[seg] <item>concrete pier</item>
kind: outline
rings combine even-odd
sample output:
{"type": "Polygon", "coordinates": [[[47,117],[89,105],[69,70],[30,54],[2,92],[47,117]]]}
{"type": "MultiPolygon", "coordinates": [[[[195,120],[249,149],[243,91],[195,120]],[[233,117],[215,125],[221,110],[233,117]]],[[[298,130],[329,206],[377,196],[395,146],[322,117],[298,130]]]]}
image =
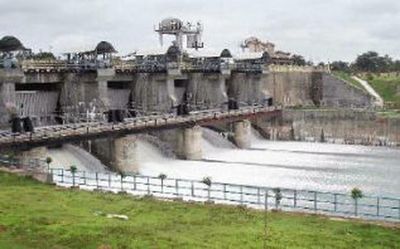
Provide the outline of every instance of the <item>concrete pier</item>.
{"type": "Polygon", "coordinates": [[[177,133],[177,148],[176,152],[178,157],[183,159],[190,160],[201,160],[202,158],[202,131],[200,126],[193,126],[195,127],[180,129],[177,133]]]}
{"type": "Polygon", "coordinates": [[[16,103],[16,98],[15,85],[21,82],[24,76],[23,72],[18,69],[0,69],[0,127],[7,124],[10,118],[9,113],[7,109],[9,107],[15,107],[16,103]]]}
{"type": "Polygon", "coordinates": [[[137,147],[136,140],[137,142],[137,137],[133,135],[123,137],[114,139],[111,144],[112,148],[112,159],[111,163],[113,167],[116,171],[130,173],[134,173],[138,172],[139,168],[138,167],[138,163],[137,158],[138,160],[139,155],[137,155],[137,147]]]}
{"type": "MultiPolygon", "coordinates": [[[[47,156],[48,156],[48,152],[47,147],[36,147],[29,150],[23,151],[18,154],[17,157],[21,163],[24,167],[30,166],[32,167],[45,166],[45,164],[44,163],[40,163],[40,159],[41,160],[45,161],[47,156]]],[[[39,170],[46,170],[46,168],[36,168],[39,170]]]]}
{"type": "Polygon", "coordinates": [[[246,149],[251,147],[251,125],[250,121],[246,120],[242,120],[244,121],[241,121],[234,123],[234,141],[237,146],[242,149],[246,149]]]}

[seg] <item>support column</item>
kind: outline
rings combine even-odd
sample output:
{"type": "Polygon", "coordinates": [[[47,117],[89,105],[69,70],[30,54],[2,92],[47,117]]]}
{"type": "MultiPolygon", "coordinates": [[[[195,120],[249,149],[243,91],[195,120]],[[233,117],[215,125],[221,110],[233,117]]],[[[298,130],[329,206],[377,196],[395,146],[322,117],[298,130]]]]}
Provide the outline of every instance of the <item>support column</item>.
{"type": "Polygon", "coordinates": [[[183,159],[190,160],[201,160],[202,158],[202,130],[200,126],[195,126],[191,128],[184,128],[178,131],[177,144],[177,148],[176,152],[178,157],[183,159]]]}
{"type": "Polygon", "coordinates": [[[47,169],[45,164],[39,161],[45,161],[48,154],[48,151],[46,147],[36,147],[29,150],[18,153],[17,157],[23,166],[25,167],[29,166],[34,168],[39,171],[46,171],[47,169]]]}
{"type": "Polygon", "coordinates": [[[241,121],[234,123],[234,139],[235,143],[238,147],[242,149],[246,149],[251,147],[251,125],[250,121],[246,120],[242,120],[244,121],[241,121]]]}
{"type": "Polygon", "coordinates": [[[19,69],[0,69],[0,128],[9,127],[9,123],[8,122],[10,118],[9,112],[10,108],[15,109],[16,101],[15,84],[21,82],[23,78],[23,72],[19,69]]]}
{"type": "Polygon", "coordinates": [[[111,163],[115,170],[120,172],[133,173],[137,173],[139,169],[138,164],[137,157],[138,159],[137,151],[137,147],[136,140],[137,142],[137,137],[133,135],[125,136],[126,137],[117,138],[112,141],[112,159],[111,163]]]}

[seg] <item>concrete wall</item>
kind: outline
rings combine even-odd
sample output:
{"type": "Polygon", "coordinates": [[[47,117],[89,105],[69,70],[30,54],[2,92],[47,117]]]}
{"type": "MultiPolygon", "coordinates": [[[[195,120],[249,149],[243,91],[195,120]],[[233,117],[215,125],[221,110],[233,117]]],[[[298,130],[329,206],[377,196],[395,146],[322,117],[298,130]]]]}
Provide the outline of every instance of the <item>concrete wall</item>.
{"type": "Polygon", "coordinates": [[[329,107],[343,107],[366,108],[373,108],[375,99],[370,95],[363,89],[357,88],[331,74],[323,73],[323,96],[322,105],[329,107]]]}
{"type": "Polygon", "coordinates": [[[9,126],[8,122],[10,118],[7,106],[15,106],[16,103],[15,84],[22,80],[23,74],[20,70],[16,69],[0,69],[0,128],[10,127],[9,126]]]}
{"type": "Polygon", "coordinates": [[[191,104],[199,106],[210,109],[218,107],[222,107],[228,101],[226,88],[226,80],[224,76],[220,74],[213,74],[193,73],[188,76],[189,78],[188,92],[192,94],[191,104]]]}
{"type": "Polygon", "coordinates": [[[267,121],[258,121],[256,125],[263,131],[265,136],[270,139],[283,140],[314,141],[318,141],[325,140],[325,142],[371,145],[379,145],[400,146],[400,118],[390,118],[381,116],[374,112],[370,111],[359,111],[347,109],[322,109],[320,110],[316,109],[314,110],[287,110],[283,112],[283,117],[267,121]]]}

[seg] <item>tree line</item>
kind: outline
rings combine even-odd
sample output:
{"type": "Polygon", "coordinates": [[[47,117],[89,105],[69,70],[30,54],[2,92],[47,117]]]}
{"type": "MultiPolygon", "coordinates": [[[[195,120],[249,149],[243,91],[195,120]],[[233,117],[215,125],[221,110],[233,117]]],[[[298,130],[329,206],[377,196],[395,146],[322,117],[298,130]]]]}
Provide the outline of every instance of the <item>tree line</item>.
{"type": "Polygon", "coordinates": [[[396,72],[400,72],[400,60],[395,60],[387,55],[382,56],[378,53],[373,51],[369,51],[358,56],[354,62],[350,63],[342,61],[335,61],[330,64],[330,68],[334,71],[355,72],[362,72],[379,73],[396,72]]]}

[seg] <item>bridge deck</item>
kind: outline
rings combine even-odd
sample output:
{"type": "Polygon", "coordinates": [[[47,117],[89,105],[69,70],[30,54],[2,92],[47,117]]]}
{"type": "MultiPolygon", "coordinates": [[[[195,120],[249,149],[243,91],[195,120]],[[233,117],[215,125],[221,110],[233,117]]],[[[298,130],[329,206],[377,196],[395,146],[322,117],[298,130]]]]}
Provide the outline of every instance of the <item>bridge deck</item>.
{"type": "Polygon", "coordinates": [[[263,116],[268,115],[273,116],[281,114],[281,109],[274,107],[249,107],[238,110],[224,111],[213,111],[197,112],[186,116],[166,115],[147,116],[143,117],[126,119],[123,123],[118,123],[93,122],[72,124],[60,125],[36,128],[35,133],[12,133],[8,131],[0,131],[0,149],[14,148],[23,149],[38,146],[42,146],[82,140],[92,138],[97,138],[111,136],[119,136],[163,129],[171,129],[181,127],[191,127],[195,125],[203,125],[229,121],[232,122],[247,119],[253,119],[258,116],[263,116]]]}

